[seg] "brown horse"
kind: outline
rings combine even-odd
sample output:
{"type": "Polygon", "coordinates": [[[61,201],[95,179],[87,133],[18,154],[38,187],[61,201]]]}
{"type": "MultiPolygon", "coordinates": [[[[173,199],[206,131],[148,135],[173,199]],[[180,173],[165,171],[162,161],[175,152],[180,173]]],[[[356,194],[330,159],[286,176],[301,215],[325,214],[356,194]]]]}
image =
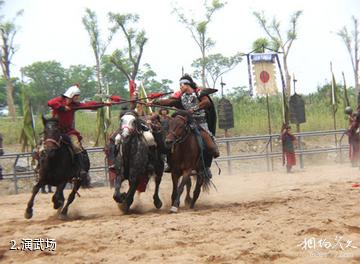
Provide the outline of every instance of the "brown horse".
{"type": "Polygon", "coordinates": [[[193,121],[191,115],[184,111],[180,111],[173,114],[169,124],[169,129],[165,141],[168,147],[171,147],[171,151],[170,160],[173,189],[171,197],[172,203],[171,212],[177,212],[180,204],[180,198],[185,185],[186,185],[188,189],[186,200],[188,203],[190,198],[190,208],[194,208],[196,202],[199,196],[202,187],[208,190],[210,183],[210,179],[204,173],[204,165],[203,160],[201,157],[201,151],[200,144],[198,139],[199,135],[196,135],[195,131],[190,126],[193,121]],[[190,176],[192,176],[194,169],[196,172],[196,185],[193,194],[192,200],[189,195],[191,184],[190,176]],[[178,184],[180,176],[182,176],[181,184],[178,184]]]}
{"type": "Polygon", "coordinates": [[[54,205],[54,209],[61,211],[59,218],[66,218],[69,205],[73,202],[76,194],[82,184],[85,183],[86,179],[81,179],[79,175],[80,170],[79,166],[75,163],[70,141],[65,139],[65,136],[60,133],[58,126],[58,119],[53,118],[47,119],[43,115],[44,133],[44,149],[40,152],[39,167],[39,179],[37,183],[33,188],[31,197],[28,203],[25,214],[25,218],[30,219],[33,215],[33,206],[35,197],[41,187],[47,185],[56,186],[56,191],[52,198],[54,205]],[[64,197],[63,190],[68,182],[73,182],[73,188],[68,198],[65,206],[63,207],[65,199],[64,197]]]}

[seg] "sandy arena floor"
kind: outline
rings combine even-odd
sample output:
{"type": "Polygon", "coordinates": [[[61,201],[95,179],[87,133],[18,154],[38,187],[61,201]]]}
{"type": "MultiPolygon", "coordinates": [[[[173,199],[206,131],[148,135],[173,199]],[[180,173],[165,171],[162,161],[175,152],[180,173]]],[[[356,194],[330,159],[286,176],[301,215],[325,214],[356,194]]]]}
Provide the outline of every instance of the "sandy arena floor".
{"type": "Polygon", "coordinates": [[[147,193],[137,196],[130,215],[123,215],[112,198],[113,190],[104,187],[80,191],[81,197],[77,197],[69,211],[69,221],[57,220],[56,212],[52,207],[50,194],[38,194],[34,208],[34,217],[30,220],[24,219],[24,211],[31,194],[1,196],[0,205],[1,210],[0,227],[0,263],[7,263],[193,263],[360,263],[360,187],[353,187],[354,183],[360,182],[360,170],[344,165],[335,164],[308,168],[289,174],[278,172],[247,173],[239,172],[229,175],[215,176],[214,182],[217,187],[217,191],[213,189],[208,193],[201,193],[195,210],[186,209],[183,204],[178,214],[169,214],[171,185],[170,175],[165,173],[160,191],[164,205],[162,209],[156,210],[152,204],[153,181],[147,193]],[[38,249],[22,250],[22,246],[34,246],[37,239],[50,239],[53,243],[42,251],[38,249]],[[13,246],[19,250],[9,250],[13,246]],[[53,247],[56,242],[56,249],[52,252],[53,247]]]}

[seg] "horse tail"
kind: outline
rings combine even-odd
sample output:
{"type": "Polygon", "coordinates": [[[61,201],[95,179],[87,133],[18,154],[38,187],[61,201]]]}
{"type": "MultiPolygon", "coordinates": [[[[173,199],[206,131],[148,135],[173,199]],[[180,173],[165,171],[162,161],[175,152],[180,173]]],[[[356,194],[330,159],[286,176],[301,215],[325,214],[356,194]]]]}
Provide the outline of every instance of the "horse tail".
{"type": "Polygon", "coordinates": [[[207,175],[203,174],[202,173],[203,179],[202,190],[203,192],[207,192],[207,193],[209,192],[211,187],[212,187],[217,191],[216,185],[213,182],[207,175]]]}
{"type": "Polygon", "coordinates": [[[211,187],[211,184],[213,184],[210,178],[208,177],[204,174],[203,175],[203,181],[202,188],[203,192],[209,192],[211,187]]]}

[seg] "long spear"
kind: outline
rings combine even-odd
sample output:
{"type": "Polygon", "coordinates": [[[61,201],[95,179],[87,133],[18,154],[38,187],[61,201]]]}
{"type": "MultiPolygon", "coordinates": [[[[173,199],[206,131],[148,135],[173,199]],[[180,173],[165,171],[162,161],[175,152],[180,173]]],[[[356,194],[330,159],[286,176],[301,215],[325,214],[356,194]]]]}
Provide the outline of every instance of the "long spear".
{"type": "Polygon", "coordinates": [[[343,80],[344,90],[344,94],[346,106],[350,106],[350,102],[348,96],[346,85],[345,77],[344,72],[342,72],[343,80]]]}
{"type": "Polygon", "coordinates": [[[149,94],[149,96],[136,99],[130,100],[121,99],[121,97],[116,95],[113,95],[108,98],[112,101],[109,103],[101,103],[95,104],[91,106],[77,106],[71,108],[75,110],[82,109],[90,109],[88,108],[96,109],[101,107],[115,105],[129,103],[137,102],[138,103],[142,103],[139,101],[149,99],[153,99],[167,95],[174,93],[172,92],[169,92],[165,93],[153,93],[149,94]]]}

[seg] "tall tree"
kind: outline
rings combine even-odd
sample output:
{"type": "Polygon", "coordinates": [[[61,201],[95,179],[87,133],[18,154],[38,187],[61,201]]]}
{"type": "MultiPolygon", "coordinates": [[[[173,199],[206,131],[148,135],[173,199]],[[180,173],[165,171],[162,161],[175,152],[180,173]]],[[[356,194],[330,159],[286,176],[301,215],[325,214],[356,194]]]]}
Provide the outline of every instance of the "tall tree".
{"type": "Polygon", "coordinates": [[[63,93],[64,89],[67,85],[66,78],[66,70],[62,67],[60,63],[55,61],[48,61],[44,62],[36,62],[22,68],[21,70],[23,74],[28,80],[28,84],[26,89],[30,89],[27,92],[33,104],[34,110],[36,112],[45,110],[47,106],[46,103],[49,98],[57,96],[63,93]]]}
{"type": "Polygon", "coordinates": [[[83,65],[70,65],[68,69],[65,69],[66,74],[65,79],[65,85],[68,87],[74,84],[75,83],[80,83],[81,85],[81,97],[85,99],[89,99],[94,97],[94,95],[96,92],[96,88],[98,88],[98,83],[96,78],[94,74],[94,67],[91,67],[83,65]]]}
{"type": "Polygon", "coordinates": [[[95,65],[97,79],[98,85],[98,90],[99,94],[103,94],[103,88],[101,66],[101,62],[107,48],[111,41],[112,37],[112,32],[110,33],[108,38],[106,42],[102,41],[100,34],[100,30],[99,29],[97,16],[95,12],[86,7],[85,14],[82,19],[83,24],[90,37],[90,44],[93,50],[94,55],[96,64],[95,65]]]}
{"type": "Polygon", "coordinates": [[[275,41],[270,41],[266,38],[259,38],[255,40],[252,45],[253,51],[257,53],[261,53],[264,52],[265,49],[269,49],[271,50],[278,51],[279,49],[278,43],[274,42],[275,41]]]}
{"type": "MultiPolygon", "coordinates": [[[[110,42],[112,38],[112,31],[106,43],[101,40],[96,13],[88,8],[87,7],[86,13],[82,20],[83,23],[90,37],[90,43],[94,53],[96,64],[95,66],[98,86],[98,91],[101,96],[101,100],[105,99],[103,95],[108,93],[108,91],[105,91],[102,78],[101,63],[103,57],[105,53],[106,49],[110,42]]],[[[97,137],[95,145],[98,145],[101,136],[104,140],[105,144],[107,140],[107,131],[110,124],[110,108],[108,107],[106,108],[101,108],[97,110],[97,125],[98,123],[97,132],[97,137]]]]}
{"type": "Polygon", "coordinates": [[[115,33],[119,30],[122,31],[127,43],[127,47],[122,50],[118,49],[111,55],[111,61],[125,76],[129,82],[135,80],[139,71],[140,63],[143,53],[145,45],[147,41],[144,30],[137,31],[133,28],[128,25],[131,23],[135,23],[139,20],[139,16],[135,14],[123,14],[125,15],[110,12],[109,15],[110,22],[114,24],[112,28],[112,32],[115,33]]]}
{"type": "Polygon", "coordinates": [[[49,98],[57,96],[64,93],[64,89],[72,85],[77,82],[81,83],[82,96],[85,98],[92,98],[96,89],[96,82],[93,68],[83,65],[72,65],[68,68],[64,68],[59,62],[53,61],[47,61],[43,62],[36,62],[30,65],[23,67],[21,70],[25,77],[27,77],[26,91],[30,98],[35,112],[44,111],[47,107],[46,103],[49,98]]]}
{"type": "Polygon", "coordinates": [[[283,54],[283,65],[285,73],[285,91],[287,99],[290,95],[291,83],[291,76],[289,72],[288,65],[288,56],[294,40],[297,38],[297,30],[298,20],[303,11],[296,11],[291,15],[289,28],[286,32],[286,38],[282,35],[280,27],[281,25],[279,21],[274,17],[271,23],[269,23],[265,16],[264,12],[252,12],[270,39],[278,46],[280,50],[283,54]]]}
{"type": "Polygon", "coordinates": [[[196,77],[202,74],[202,68],[205,64],[206,74],[206,86],[215,88],[217,82],[222,75],[230,71],[236,67],[242,60],[242,54],[238,53],[233,56],[226,57],[221,54],[217,53],[218,54],[212,54],[206,57],[204,62],[204,58],[200,58],[196,60],[192,63],[192,67],[199,70],[195,70],[194,75],[196,77]],[[208,81],[209,77],[212,80],[210,85],[208,81]]]}
{"type": "MultiPolygon", "coordinates": [[[[21,88],[22,86],[19,79],[17,77],[13,77],[15,78],[12,78],[12,83],[14,88],[13,93],[14,104],[19,106],[22,104],[21,95],[21,88]]],[[[6,90],[7,86],[7,82],[4,76],[0,76],[0,106],[4,106],[7,105],[7,94],[6,90]]]]}
{"type": "Polygon", "coordinates": [[[208,1],[206,0],[204,2],[205,10],[206,10],[204,19],[198,21],[192,18],[191,19],[187,18],[183,12],[178,8],[174,8],[173,12],[176,13],[180,22],[183,23],[190,32],[192,37],[200,49],[201,53],[201,60],[199,61],[201,65],[201,75],[202,83],[205,88],[206,84],[206,65],[207,59],[206,61],[207,52],[215,43],[208,35],[208,25],[211,21],[213,15],[215,11],[219,10],[224,7],[225,3],[223,3],[219,0],[212,0],[211,5],[208,5],[208,1]]]}
{"type": "Polygon", "coordinates": [[[149,64],[145,64],[142,71],[139,72],[139,79],[141,79],[147,92],[149,93],[154,92],[160,92],[158,91],[165,92],[170,92],[171,90],[170,86],[172,83],[172,81],[168,79],[163,79],[160,81],[157,80],[157,74],[152,70],[150,65],[149,64]]]}
{"type": "MultiPolygon", "coordinates": [[[[14,121],[16,118],[16,113],[13,96],[14,87],[11,78],[11,73],[10,68],[12,57],[16,53],[17,49],[14,44],[14,39],[18,29],[15,23],[15,19],[23,14],[23,9],[17,12],[15,18],[11,21],[4,21],[4,17],[0,16],[1,51],[0,52],[0,62],[2,70],[3,75],[6,81],[7,103],[9,110],[10,115],[14,121]]],[[[4,1],[0,1],[0,11],[4,4],[4,1]]]]}
{"type": "Polygon", "coordinates": [[[102,60],[102,64],[101,68],[102,72],[103,80],[108,86],[110,95],[111,94],[118,94],[123,98],[128,98],[129,94],[126,87],[127,81],[126,77],[122,74],[119,74],[119,71],[111,61],[111,56],[107,55],[105,55],[102,60]]]}
{"type": "Polygon", "coordinates": [[[350,34],[348,30],[345,26],[337,33],[342,39],[345,45],[350,56],[351,61],[355,80],[355,92],[358,96],[360,90],[359,83],[359,63],[360,57],[359,50],[360,40],[359,36],[358,19],[353,16],[352,18],[354,26],[354,30],[350,34]]]}

